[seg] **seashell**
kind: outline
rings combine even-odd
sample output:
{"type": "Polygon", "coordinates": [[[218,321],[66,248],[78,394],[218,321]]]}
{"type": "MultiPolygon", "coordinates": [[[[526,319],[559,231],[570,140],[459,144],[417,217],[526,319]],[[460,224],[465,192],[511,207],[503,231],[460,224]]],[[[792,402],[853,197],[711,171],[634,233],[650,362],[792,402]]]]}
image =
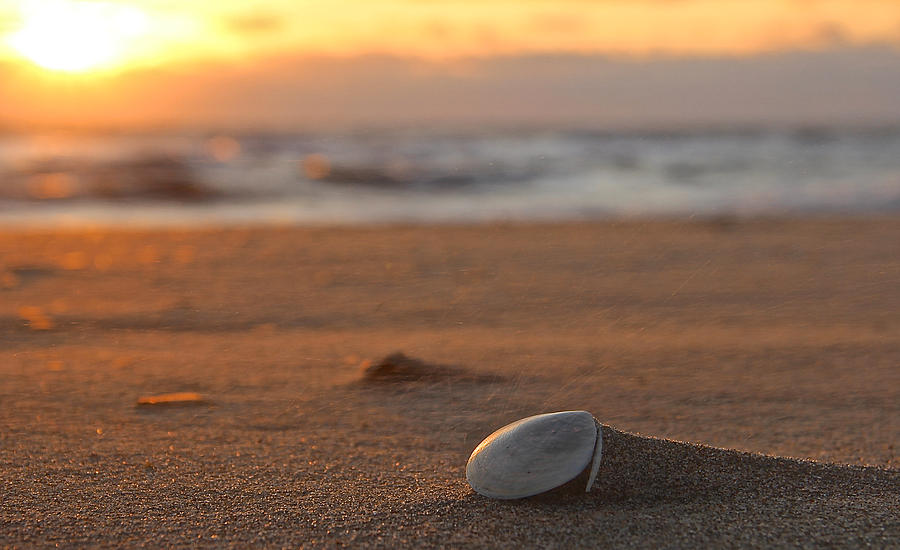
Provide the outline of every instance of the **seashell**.
{"type": "Polygon", "coordinates": [[[467,481],[476,492],[487,497],[502,499],[515,499],[535,495],[560,486],[576,478],[591,464],[591,469],[586,489],[588,493],[596,478],[601,459],[602,445],[602,430],[599,422],[588,411],[564,411],[528,417],[504,426],[487,437],[474,449],[467,463],[466,470],[467,481]]]}

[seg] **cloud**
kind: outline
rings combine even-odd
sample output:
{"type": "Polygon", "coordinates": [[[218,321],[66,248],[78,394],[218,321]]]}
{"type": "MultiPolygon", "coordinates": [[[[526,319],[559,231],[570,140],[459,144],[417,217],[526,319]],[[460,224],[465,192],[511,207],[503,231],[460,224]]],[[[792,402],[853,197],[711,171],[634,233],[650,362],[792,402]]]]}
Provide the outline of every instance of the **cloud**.
{"type": "Polygon", "coordinates": [[[30,116],[56,122],[92,112],[100,113],[92,121],[119,124],[175,123],[201,126],[302,129],[309,127],[356,125],[518,125],[561,125],[603,128],[714,125],[900,123],[900,51],[890,46],[847,46],[814,51],[792,51],[745,57],[646,59],[625,60],[593,55],[556,54],[471,59],[446,63],[388,56],[279,58],[252,65],[189,66],[181,69],[131,74],[91,90],[59,96],[55,89],[37,90],[32,86],[20,86],[19,95],[0,103],[0,116],[30,116]]]}
{"type": "Polygon", "coordinates": [[[559,33],[576,33],[584,31],[589,25],[584,15],[571,13],[565,13],[549,12],[547,13],[539,14],[532,17],[530,26],[536,31],[540,32],[559,33]]]}
{"type": "Polygon", "coordinates": [[[245,13],[228,17],[223,20],[224,26],[229,30],[238,34],[255,34],[279,32],[285,27],[285,20],[283,17],[273,13],[245,13]]]}
{"type": "Polygon", "coordinates": [[[816,32],[816,37],[815,42],[823,44],[830,47],[838,47],[846,45],[851,42],[847,29],[839,23],[835,22],[831,22],[820,25],[816,32]]]}
{"type": "Polygon", "coordinates": [[[287,59],[256,70],[252,78],[229,75],[211,105],[209,116],[226,106],[250,120],[389,124],[426,122],[471,124],[582,124],[602,126],[665,126],[699,124],[900,122],[900,52],[888,47],[870,46],[787,52],[740,58],[674,59],[625,61],[590,55],[543,55],[488,58],[450,65],[389,57],[287,59]]]}

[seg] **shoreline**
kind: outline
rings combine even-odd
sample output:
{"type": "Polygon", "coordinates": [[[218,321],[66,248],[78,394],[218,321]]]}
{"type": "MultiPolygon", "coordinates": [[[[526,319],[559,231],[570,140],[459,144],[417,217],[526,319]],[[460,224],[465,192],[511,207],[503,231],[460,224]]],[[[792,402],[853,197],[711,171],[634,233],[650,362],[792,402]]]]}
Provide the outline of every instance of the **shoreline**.
{"type": "MultiPolygon", "coordinates": [[[[822,223],[830,224],[849,223],[890,223],[900,218],[900,213],[888,208],[883,210],[834,211],[826,210],[784,210],[765,213],[754,211],[645,213],[641,214],[588,212],[581,215],[573,213],[538,215],[525,214],[509,215],[485,215],[468,219],[451,217],[430,219],[423,214],[401,216],[387,215],[381,218],[340,220],[335,217],[302,219],[294,216],[274,217],[267,219],[261,214],[250,220],[245,216],[217,217],[207,204],[197,205],[197,212],[181,212],[167,221],[160,213],[169,210],[165,203],[134,203],[138,207],[149,207],[155,214],[134,220],[130,211],[123,208],[113,216],[99,221],[86,215],[71,216],[65,208],[35,217],[29,214],[11,218],[0,213],[0,233],[103,232],[186,232],[292,230],[362,230],[431,228],[483,228],[500,227],[561,226],[659,225],[664,224],[680,226],[701,225],[719,226],[724,229],[730,226],[762,224],[822,223]]],[[[237,212],[245,208],[247,204],[236,203],[227,205],[237,212]]]]}

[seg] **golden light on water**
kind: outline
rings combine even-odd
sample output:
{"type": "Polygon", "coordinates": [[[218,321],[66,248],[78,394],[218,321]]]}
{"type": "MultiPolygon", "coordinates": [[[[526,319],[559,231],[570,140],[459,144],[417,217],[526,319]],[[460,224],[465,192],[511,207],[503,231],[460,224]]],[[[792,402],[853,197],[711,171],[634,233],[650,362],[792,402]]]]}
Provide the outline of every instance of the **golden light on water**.
{"type": "Polygon", "coordinates": [[[229,162],[239,156],[241,152],[241,147],[240,142],[233,138],[219,135],[211,138],[207,140],[206,145],[207,151],[212,158],[220,162],[229,162]]]}

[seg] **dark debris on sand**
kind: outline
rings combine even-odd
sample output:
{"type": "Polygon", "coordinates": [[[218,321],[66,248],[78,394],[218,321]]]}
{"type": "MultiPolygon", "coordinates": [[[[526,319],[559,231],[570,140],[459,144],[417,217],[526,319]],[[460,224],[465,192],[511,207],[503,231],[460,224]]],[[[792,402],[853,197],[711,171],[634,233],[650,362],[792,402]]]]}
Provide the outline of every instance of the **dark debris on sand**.
{"type": "Polygon", "coordinates": [[[386,356],[377,362],[365,361],[361,364],[361,382],[368,384],[415,382],[429,382],[452,381],[484,383],[499,382],[504,381],[502,376],[474,373],[462,368],[453,366],[429,363],[418,359],[409,357],[401,352],[396,352],[386,356]]]}

